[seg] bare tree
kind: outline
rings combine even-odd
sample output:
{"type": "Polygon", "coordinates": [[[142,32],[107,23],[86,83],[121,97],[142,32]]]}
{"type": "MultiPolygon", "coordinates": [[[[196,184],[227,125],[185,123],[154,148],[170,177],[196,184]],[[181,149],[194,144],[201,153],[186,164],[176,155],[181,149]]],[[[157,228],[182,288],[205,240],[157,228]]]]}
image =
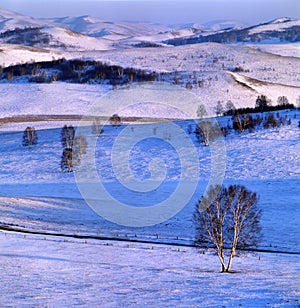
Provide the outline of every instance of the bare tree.
{"type": "Polygon", "coordinates": [[[204,105],[201,104],[201,106],[200,104],[197,110],[197,117],[200,118],[205,118],[208,114],[206,109],[204,105]]]}
{"type": "Polygon", "coordinates": [[[257,247],[261,237],[261,228],[260,224],[261,210],[257,208],[258,198],[256,194],[248,190],[243,186],[239,185],[232,185],[227,188],[217,186],[211,187],[206,195],[198,202],[194,216],[194,221],[196,225],[196,234],[194,242],[197,248],[213,247],[219,259],[222,268],[222,272],[230,272],[233,259],[237,250],[257,247]],[[210,200],[218,193],[218,197],[210,204],[210,200]]]}
{"type": "Polygon", "coordinates": [[[61,132],[61,138],[62,146],[65,148],[72,148],[73,146],[74,138],[75,134],[75,130],[73,126],[71,124],[70,126],[64,125],[61,132]]]}
{"type": "Polygon", "coordinates": [[[217,124],[209,120],[199,120],[198,125],[196,128],[195,133],[197,138],[200,143],[204,143],[206,145],[204,146],[209,146],[209,143],[214,140],[218,137],[221,136],[221,131],[217,124]]]}
{"type": "Polygon", "coordinates": [[[288,105],[289,103],[288,98],[285,96],[279,96],[277,100],[277,104],[280,106],[288,105]]]}
{"type": "Polygon", "coordinates": [[[241,115],[238,113],[237,112],[233,118],[233,129],[240,131],[238,132],[243,132],[247,129],[252,130],[254,130],[254,123],[253,118],[251,115],[243,114],[241,115]]]}
{"type": "Polygon", "coordinates": [[[38,137],[34,127],[27,127],[24,131],[23,135],[23,139],[22,142],[23,146],[27,146],[32,147],[30,146],[34,145],[38,143],[38,137]]]}
{"type": "Polygon", "coordinates": [[[74,149],[74,155],[78,156],[79,160],[86,151],[87,147],[87,141],[85,137],[81,135],[77,136],[76,136],[74,140],[73,151],[74,149]]]}
{"type": "Polygon", "coordinates": [[[73,126],[71,124],[70,126],[64,125],[61,132],[61,142],[63,147],[63,151],[61,159],[61,167],[62,171],[72,172],[73,170],[73,148],[74,142],[75,130],[73,126]]]}
{"type": "Polygon", "coordinates": [[[268,110],[267,109],[271,104],[269,99],[264,95],[259,95],[261,96],[258,96],[256,100],[256,105],[254,106],[260,110],[258,111],[262,111],[261,112],[268,110]]]}
{"type": "Polygon", "coordinates": [[[63,153],[61,159],[61,167],[62,171],[67,172],[69,173],[73,171],[73,153],[72,148],[65,148],[63,151],[63,153]]]}
{"type": "Polygon", "coordinates": [[[235,111],[236,108],[235,107],[232,101],[230,100],[228,100],[225,106],[225,109],[228,115],[233,115],[235,111]]]}
{"type": "Polygon", "coordinates": [[[92,133],[97,135],[102,133],[103,131],[103,125],[101,125],[101,122],[99,118],[95,118],[93,122],[92,129],[92,133]]]}
{"type": "Polygon", "coordinates": [[[224,110],[221,100],[220,102],[219,100],[214,108],[215,111],[217,116],[223,115],[221,114],[225,111],[224,110]]]}
{"type": "Polygon", "coordinates": [[[266,129],[270,128],[268,127],[272,127],[274,128],[279,126],[280,124],[279,122],[278,124],[273,113],[269,113],[266,118],[264,124],[263,122],[263,127],[266,129]]]}
{"type": "Polygon", "coordinates": [[[118,114],[113,114],[109,119],[109,123],[110,121],[111,125],[115,126],[119,126],[121,123],[121,119],[119,115],[118,114]]]}

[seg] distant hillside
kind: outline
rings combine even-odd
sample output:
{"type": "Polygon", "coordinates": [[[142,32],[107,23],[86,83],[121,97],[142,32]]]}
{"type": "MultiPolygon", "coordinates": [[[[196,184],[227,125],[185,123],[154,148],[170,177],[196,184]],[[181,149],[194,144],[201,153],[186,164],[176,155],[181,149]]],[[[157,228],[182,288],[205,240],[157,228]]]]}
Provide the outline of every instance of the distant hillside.
{"type": "Polygon", "coordinates": [[[226,43],[224,44],[241,42],[246,43],[250,43],[266,41],[275,42],[300,42],[300,20],[293,20],[285,18],[281,18],[271,22],[245,28],[239,29],[235,29],[223,30],[212,33],[206,32],[200,34],[194,35],[187,37],[176,38],[164,41],[164,43],[176,46],[181,45],[202,43],[207,42],[226,43]]]}
{"type": "Polygon", "coordinates": [[[107,50],[112,48],[111,42],[104,39],[100,39],[92,37],[64,28],[52,26],[45,26],[43,27],[35,27],[17,28],[13,30],[7,30],[4,32],[0,33],[0,43],[5,44],[15,44],[34,47],[41,48],[51,49],[70,50],[75,50],[79,51],[84,50],[107,50]]]}
{"type": "Polygon", "coordinates": [[[208,42],[213,42],[226,44],[237,43],[291,43],[300,42],[300,20],[293,20],[289,18],[279,18],[266,23],[250,26],[250,27],[240,22],[228,20],[220,20],[208,22],[203,25],[192,23],[168,26],[156,24],[140,22],[114,22],[106,21],[88,16],[69,17],[46,19],[36,19],[5,10],[0,9],[0,43],[11,44],[16,44],[41,48],[74,51],[101,50],[108,50],[117,48],[148,47],[155,47],[167,45],[176,45],[194,44],[208,42]]]}

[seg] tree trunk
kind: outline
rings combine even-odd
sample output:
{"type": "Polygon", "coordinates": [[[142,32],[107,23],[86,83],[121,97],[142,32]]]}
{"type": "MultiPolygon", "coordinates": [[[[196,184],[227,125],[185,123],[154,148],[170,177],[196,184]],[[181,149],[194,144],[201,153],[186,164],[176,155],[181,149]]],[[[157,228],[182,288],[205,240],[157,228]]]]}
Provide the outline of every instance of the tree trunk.
{"type": "Polygon", "coordinates": [[[218,253],[218,257],[220,261],[222,268],[222,272],[225,272],[226,271],[226,267],[224,257],[224,253],[223,251],[219,251],[218,253]]]}
{"type": "Polygon", "coordinates": [[[235,250],[236,249],[232,248],[228,262],[226,270],[226,272],[230,272],[231,270],[232,261],[235,255],[235,250]]]}

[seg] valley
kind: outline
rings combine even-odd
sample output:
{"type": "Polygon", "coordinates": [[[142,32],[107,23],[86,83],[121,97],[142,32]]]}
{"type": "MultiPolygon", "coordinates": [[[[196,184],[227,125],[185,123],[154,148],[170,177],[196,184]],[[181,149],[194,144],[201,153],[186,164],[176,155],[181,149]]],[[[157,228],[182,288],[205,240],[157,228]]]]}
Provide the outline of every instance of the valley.
{"type": "Polygon", "coordinates": [[[0,9],[0,265],[3,270],[0,279],[0,306],[92,306],[115,307],[194,306],[297,307],[299,303],[299,284],[300,154],[300,50],[300,20],[280,18],[252,26],[229,20],[199,24],[164,25],[142,22],[113,22],[85,15],[39,19],[0,9]],[[258,246],[238,250],[231,273],[221,273],[212,245],[203,244],[197,252],[195,248],[195,223],[193,216],[197,202],[206,194],[210,184],[241,184],[259,195],[258,208],[262,210],[261,222],[262,238],[258,246]],[[211,123],[210,132],[198,133],[202,123],[211,123]],[[282,107],[271,111],[271,106],[282,107]],[[248,109],[260,108],[259,112],[248,109]],[[258,105],[261,100],[266,106],[258,105]]]}

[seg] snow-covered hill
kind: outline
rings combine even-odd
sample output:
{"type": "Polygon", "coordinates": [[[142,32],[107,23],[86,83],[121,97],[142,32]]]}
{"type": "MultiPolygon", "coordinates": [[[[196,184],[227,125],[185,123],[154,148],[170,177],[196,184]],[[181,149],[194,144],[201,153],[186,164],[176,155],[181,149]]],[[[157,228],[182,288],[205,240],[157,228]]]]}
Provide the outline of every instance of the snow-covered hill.
{"type": "Polygon", "coordinates": [[[34,47],[26,46],[11,44],[0,44],[0,65],[3,67],[24,63],[28,63],[44,61],[51,61],[55,59],[59,59],[67,56],[64,52],[64,54],[58,51],[50,50],[43,49],[34,47]]]}
{"type": "Polygon", "coordinates": [[[58,18],[50,19],[50,21],[58,24],[63,25],[74,31],[97,37],[107,37],[111,39],[116,38],[126,38],[134,36],[140,36],[156,34],[162,32],[170,30],[167,26],[159,25],[158,24],[131,22],[113,22],[101,20],[90,16],[80,16],[78,17],[70,17],[58,18]]]}
{"type": "Polygon", "coordinates": [[[221,20],[213,20],[215,21],[211,21],[204,24],[205,30],[217,31],[229,29],[239,29],[248,27],[249,25],[239,21],[221,20]]]}
{"type": "Polygon", "coordinates": [[[279,42],[300,42],[300,20],[294,20],[283,18],[281,18],[274,21],[244,28],[236,28],[212,32],[208,31],[204,33],[196,34],[188,37],[178,38],[171,39],[164,42],[165,43],[173,45],[180,45],[193,44],[205,42],[231,43],[244,42],[242,43],[267,42],[279,42]]]}
{"type": "MultiPolygon", "coordinates": [[[[25,47],[21,49],[14,45],[4,45],[2,51],[4,64],[13,62],[15,64],[35,60],[35,62],[63,58],[70,59],[74,58],[81,59],[83,65],[80,72],[76,69],[75,75],[80,74],[83,78],[88,72],[83,57],[111,65],[118,65],[128,70],[135,68],[153,74],[153,80],[171,83],[184,87],[190,86],[191,91],[195,93],[208,108],[213,108],[219,100],[225,103],[230,100],[238,107],[254,106],[257,95],[267,95],[275,105],[279,96],[287,96],[290,103],[297,104],[297,100],[300,94],[300,79],[298,71],[299,59],[294,57],[284,57],[263,52],[241,45],[228,45],[212,43],[192,44],[188,49],[184,46],[153,48],[134,48],[122,50],[101,51],[71,52],[57,53],[25,47]]],[[[85,82],[116,84],[117,80],[102,80],[93,73],[84,78],[85,82]]],[[[2,82],[28,82],[27,76],[6,80],[7,76],[3,73],[2,82]]],[[[45,72],[48,76],[47,69],[42,68],[45,72]]],[[[23,76],[25,74],[26,68],[24,68],[23,76]]],[[[36,74],[40,71],[41,65],[36,74]]],[[[74,82],[74,78],[69,80],[74,82]]],[[[6,87],[4,83],[1,87],[6,87]]],[[[77,82],[81,81],[77,78],[77,82]]]]}
{"type": "Polygon", "coordinates": [[[300,59],[291,57],[283,57],[263,52],[241,45],[228,45],[212,43],[193,44],[188,47],[184,46],[157,48],[142,48],[110,51],[99,53],[90,53],[89,56],[97,60],[109,63],[116,64],[126,67],[133,67],[160,73],[159,80],[179,84],[185,88],[190,81],[193,93],[194,91],[208,107],[213,107],[218,100],[225,102],[231,100],[237,106],[254,106],[256,97],[267,91],[270,99],[276,104],[278,96],[286,95],[291,103],[296,103],[296,100],[300,94],[300,79],[298,71],[299,63],[300,59]],[[256,80],[256,88],[246,87],[227,74],[234,71],[245,76],[256,80]]]}
{"type": "Polygon", "coordinates": [[[51,39],[49,46],[51,48],[58,46],[65,50],[70,51],[75,50],[79,51],[92,50],[107,50],[112,49],[112,43],[108,40],[99,38],[96,38],[67,29],[59,27],[49,27],[42,30],[43,32],[48,33],[51,39]]]}
{"type": "Polygon", "coordinates": [[[4,9],[0,8],[0,33],[2,33],[8,30],[13,30],[18,28],[21,29],[32,27],[40,27],[45,25],[48,24],[44,21],[30,17],[14,12],[4,9]]]}
{"type": "Polygon", "coordinates": [[[47,49],[65,50],[70,51],[74,50],[78,51],[91,50],[105,50],[112,49],[112,44],[108,39],[97,38],[93,37],[70,30],[69,29],[55,26],[43,26],[45,27],[40,27],[20,29],[11,30],[4,32],[0,38],[0,43],[9,44],[16,44],[47,49]]]}
{"type": "MultiPolygon", "coordinates": [[[[249,34],[260,33],[264,33],[268,32],[277,31],[282,32],[289,28],[298,27],[300,26],[300,20],[293,20],[289,18],[279,18],[272,21],[253,27],[252,28],[249,32],[249,34]]],[[[299,35],[299,30],[298,28],[298,32],[296,28],[296,35],[299,35]]]]}
{"type": "Polygon", "coordinates": [[[300,41],[300,21],[287,18],[281,18],[265,23],[249,27],[240,22],[224,20],[212,21],[203,25],[193,24],[188,24],[167,26],[155,24],[138,22],[113,22],[101,20],[90,16],[69,17],[46,19],[36,19],[5,10],[0,10],[0,24],[1,42],[48,48],[59,48],[83,50],[106,50],[113,47],[126,48],[143,43],[140,47],[148,45],[144,43],[154,43],[158,44],[165,43],[173,45],[181,45],[205,42],[233,43],[240,42],[248,43],[251,42],[267,42],[265,43],[295,42],[300,41]],[[79,36],[80,33],[85,36],[79,36]]]}

